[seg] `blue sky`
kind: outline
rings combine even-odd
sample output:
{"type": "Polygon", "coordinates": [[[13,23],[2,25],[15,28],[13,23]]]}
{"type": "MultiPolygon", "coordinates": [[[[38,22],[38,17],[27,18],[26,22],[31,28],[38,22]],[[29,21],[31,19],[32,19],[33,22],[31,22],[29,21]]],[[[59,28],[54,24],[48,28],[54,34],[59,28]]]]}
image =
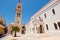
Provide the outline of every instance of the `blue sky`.
{"type": "MultiPolygon", "coordinates": [[[[32,15],[33,15],[45,5],[48,4],[46,3],[50,1],[48,0],[21,0],[22,6],[22,23],[24,24],[29,20],[32,15]]],[[[15,18],[15,12],[16,6],[18,2],[18,0],[0,0],[0,16],[2,16],[5,20],[7,25],[8,25],[13,22],[14,22],[15,18]]]]}

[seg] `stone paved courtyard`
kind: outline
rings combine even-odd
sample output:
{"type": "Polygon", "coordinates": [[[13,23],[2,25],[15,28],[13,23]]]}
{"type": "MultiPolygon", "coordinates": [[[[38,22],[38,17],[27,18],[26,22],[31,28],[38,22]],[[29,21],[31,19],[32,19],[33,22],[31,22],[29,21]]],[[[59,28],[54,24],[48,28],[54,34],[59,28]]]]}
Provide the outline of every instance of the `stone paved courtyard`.
{"type": "Polygon", "coordinates": [[[18,37],[13,37],[12,35],[8,35],[0,39],[1,40],[60,40],[60,37],[55,36],[51,35],[53,36],[49,35],[48,35],[45,33],[43,34],[28,34],[22,35],[18,35],[18,37]]]}

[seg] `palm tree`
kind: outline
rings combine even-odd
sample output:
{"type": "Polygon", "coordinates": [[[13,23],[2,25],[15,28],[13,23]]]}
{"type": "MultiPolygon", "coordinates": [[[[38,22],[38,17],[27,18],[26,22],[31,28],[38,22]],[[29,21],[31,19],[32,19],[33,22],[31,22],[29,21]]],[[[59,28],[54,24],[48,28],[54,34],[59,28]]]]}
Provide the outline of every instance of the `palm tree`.
{"type": "Polygon", "coordinates": [[[16,37],[16,32],[20,31],[19,30],[19,27],[18,26],[14,26],[12,29],[12,32],[15,32],[14,37],[16,37]]]}

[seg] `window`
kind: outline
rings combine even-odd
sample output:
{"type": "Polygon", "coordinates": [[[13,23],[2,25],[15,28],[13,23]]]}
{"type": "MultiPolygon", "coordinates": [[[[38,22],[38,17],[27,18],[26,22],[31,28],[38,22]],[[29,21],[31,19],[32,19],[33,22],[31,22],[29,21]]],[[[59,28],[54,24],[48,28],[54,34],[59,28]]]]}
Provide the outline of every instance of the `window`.
{"type": "Polygon", "coordinates": [[[16,22],[19,23],[19,21],[16,22]]]}
{"type": "Polygon", "coordinates": [[[35,31],[34,30],[36,29],[32,28],[32,29],[35,34],[35,31]]]}
{"type": "Polygon", "coordinates": [[[52,10],[53,14],[55,14],[55,10],[53,8],[52,10]]]}
{"type": "Polygon", "coordinates": [[[20,4],[18,7],[19,8],[21,8],[20,4]]]}
{"type": "Polygon", "coordinates": [[[6,26],[4,23],[3,26],[6,26]]]}
{"type": "Polygon", "coordinates": [[[18,14],[17,12],[17,16],[18,18],[18,14]]]}
{"type": "Polygon", "coordinates": [[[46,27],[48,31],[48,25],[46,23],[46,27]]]}
{"type": "Polygon", "coordinates": [[[46,14],[44,14],[44,15],[46,19],[46,14]]]}
{"type": "Polygon", "coordinates": [[[17,13],[17,17],[20,17],[20,13],[17,13]]]}
{"type": "Polygon", "coordinates": [[[0,24],[3,25],[3,21],[1,19],[0,24]]]}
{"type": "Polygon", "coordinates": [[[59,30],[60,28],[60,22],[58,22],[59,30]]]}
{"type": "Polygon", "coordinates": [[[40,18],[39,16],[39,20],[42,21],[44,21],[40,18]]]}
{"type": "Polygon", "coordinates": [[[55,29],[57,29],[57,25],[58,24],[54,23],[55,29]]]}
{"type": "Polygon", "coordinates": [[[36,29],[37,31],[37,26],[36,29]]]}
{"type": "Polygon", "coordinates": [[[20,18],[20,14],[19,12],[19,16],[20,18]]]}
{"type": "Polygon", "coordinates": [[[31,22],[34,23],[34,21],[31,22]]]}
{"type": "Polygon", "coordinates": [[[39,19],[41,19],[40,16],[39,19]]]}

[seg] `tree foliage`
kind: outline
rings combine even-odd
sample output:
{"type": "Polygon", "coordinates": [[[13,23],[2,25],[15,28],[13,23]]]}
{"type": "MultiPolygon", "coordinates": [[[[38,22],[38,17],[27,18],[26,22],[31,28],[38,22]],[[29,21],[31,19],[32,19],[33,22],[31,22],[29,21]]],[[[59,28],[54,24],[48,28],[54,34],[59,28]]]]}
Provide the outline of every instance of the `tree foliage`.
{"type": "Polygon", "coordinates": [[[18,26],[14,26],[12,29],[12,33],[13,31],[17,31],[18,32],[19,31],[19,27],[18,26]]]}

